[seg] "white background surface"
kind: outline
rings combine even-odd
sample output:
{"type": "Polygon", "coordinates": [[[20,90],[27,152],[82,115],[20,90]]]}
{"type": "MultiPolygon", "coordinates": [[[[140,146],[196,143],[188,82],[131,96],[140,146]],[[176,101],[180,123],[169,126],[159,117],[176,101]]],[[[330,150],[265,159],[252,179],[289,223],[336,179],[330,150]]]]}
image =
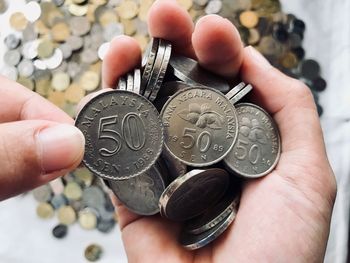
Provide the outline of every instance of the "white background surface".
{"type": "MultiPolygon", "coordinates": [[[[325,262],[340,263],[346,262],[350,203],[350,121],[346,121],[350,116],[350,4],[350,0],[317,0],[282,0],[284,11],[292,13],[305,21],[307,28],[303,45],[308,58],[314,58],[321,63],[322,73],[328,83],[328,88],[321,96],[321,103],[325,110],[322,121],[329,158],[336,175],[338,183],[338,195],[333,215],[331,233],[325,262]]],[[[126,262],[125,254],[121,242],[119,230],[116,229],[108,235],[101,234],[96,231],[82,231],[78,225],[70,226],[67,238],[60,240],[52,238],[50,231],[57,223],[56,219],[45,221],[39,220],[35,213],[36,202],[30,194],[11,199],[0,203],[0,263],[15,263],[19,262],[38,263],[85,262],[83,252],[86,246],[91,243],[99,243],[106,251],[99,263],[126,262]]],[[[0,57],[3,56],[4,48],[1,43],[8,29],[8,14],[0,17],[0,57]]],[[[15,0],[10,3],[17,8],[25,1],[15,0]]]]}

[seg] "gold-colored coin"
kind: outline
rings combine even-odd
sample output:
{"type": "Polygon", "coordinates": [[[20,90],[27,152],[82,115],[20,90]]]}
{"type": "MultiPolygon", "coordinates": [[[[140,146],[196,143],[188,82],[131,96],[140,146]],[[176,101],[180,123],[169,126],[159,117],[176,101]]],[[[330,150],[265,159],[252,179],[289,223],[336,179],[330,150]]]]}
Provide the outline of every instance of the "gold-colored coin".
{"type": "Polygon", "coordinates": [[[89,22],[94,23],[95,21],[95,12],[98,6],[94,4],[90,4],[89,3],[88,8],[86,16],[88,18],[89,22]]]}
{"type": "Polygon", "coordinates": [[[139,12],[138,17],[141,21],[147,22],[148,14],[150,8],[151,8],[153,1],[151,0],[143,0],[145,1],[141,1],[140,4],[139,12]]]}
{"type": "Polygon", "coordinates": [[[12,28],[18,31],[22,31],[26,28],[28,24],[28,20],[27,20],[22,12],[16,12],[12,14],[9,21],[12,28]]]}
{"type": "Polygon", "coordinates": [[[87,91],[91,91],[95,90],[99,86],[100,80],[100,75],[95,72],[91,71],[87,71],[85,72],[84,72],[80,79],[79,84],[83,89],[87,91]]]}
{"type": "Polygon", "coordinates": [[[125,0],[115,9],[117,10],[119,17],[120,17],[124,19],[131,19],[138,15],[139,9],[137,3],[131,0],[125,0]]]}
{"type": "Polygon", "coordinates": [[[51,88],[51,81],[48,79],[40,79],[35,81],[35,91],[39,94],[44,97],[48,96],[49,89],[51,88]]]}
{"type": "Polygon", "coordinates": [[[81,199],[82,195],[82,190],[78,183],[77,183],[73,181],[67,184],[64,189],[64,195],[70,200],[77,200],[81,199]]]}
{"type": "Polygon", "coordinates": [[[245,11],[241,13],[239,17],[240,21],[240,22],[244,27],[248,28],[252,28],[256,27],[259,21],[259,17],[257,13],[253,11],[245,11]]]}
{"type": "Polygon", "coordinates": [[[135,34],[137,30],[135,23],[135,21],[134,20],[126,19],[122,19],[121,22],[123,24],[124,28],[124,34],[130,36],[131,36],[135,34]]]}
{"type": "Polygon", "coordinates": [[[260,39],[260,35],[259,31],[255,28],[251,28],[250,30],[249,28],[248,44],[250,45],[254,45],[258,43],[260,39]]]}
{"type": "Polygon", "coordinates": [[[63,105],[62,110],[65,112],[71,117],[74,118],[76,117],[76,111],[77,105],[75,104],[69,103],[67,102],[63,105]]]}
{"type": "Polygon", "coordinates": [[[193,1],[191,0],[177,0],[177,3],[182,7],[188,11],[189,10],[190,10],[193,5],[193,1]]]}
{"type": "Polygon", "coordinates": [[[37,31],[39,35],[45,35],[49,34],[50,31],[48,27],[44,24],[42,20],[37,20],[34,25],[36,33],[37,31]]]}
{"type": "Polygon", "coordinates": [[[53,75],[51,83],[52,87],[57,91],[63,91],[67,89],[69,87],[70,83],[70,77],[67,73],[63,72],[58,72],[53,75]]]}
{"type": "Polygon", "coordinates": [[[81,227],[88,230],[95,229],[97,224],[97,217],[95,213],[91,210],[89,209],[86,209],[79,211],[79,216],[78,220],[81,227]]]}
{"type": "Polygon", "coordinates": [[[79,168],[74,171],[75,176],[87,187],[91,185],[93,181],[94,178],[92,174],[87,168],[83,167],[84,168],[79,168]]]}
{"type": "Polygon", "coordinates": [[[136,34],[136,35],[132,37],[138,42],[140,46],[142,51],[146,51],[145,50],[148,44],[148,38],[145,36],[140,34],[136,34]]]}
{"type": "Polygon", "coordinates": [[[49,90],[48,99],[51,102],[57,106],[61,108],[64,106],[65,102],[65,97],[64,93],[59,91],[49,90]]]}
{"type": "Polygon", "coordinates": [[[102,26],[105,27],[110,24],[113,23],[117,23],[118,21],[118,15],[116,11],[117,10],[111,9],[107,9],[106,11],[102,13],[99,17],[99,21],[102,26]]]}
{"type": "Polygon", "coordinates": [[[80,102],[81,100],[85,95],[85,90],[84,90],[76,83],[72,83],[66,90],[64,94],[65,98],[66,101],[72,103],[76,103],[76,104],[80,102]]]}
{"type": "Polygon", "coordinates": [[[89,70],[97,73],[100,75],[102,66],[102,61],[99,60],[99,61],[95,63],[90,65],[89,70]]]}
{"type": "Polygon", "coordinates": [[[60,223],[65,225],[69,225],[73,224],[76,220],[76,214],[74,210],[71,206],[63,206],[59,208],[57,216],[60,223]]]}
{"type": "Polygon", "coordinates": [[[57,42],[63,42],[67,40],[70,35],[70,30],[68,25],[64,22],[59,22],[54,25],[51,30],[52,30],[51,32],[53,40],[57,42]]]}
{"type": "Polygon", "coordinates": [[[84,5],[70,4],[68,7],[69,12],[73,15],[76,16],[83,16],[87,14],[88,9],[88,5],[86,4],[84,5]]]}
{"type": "Polygon", "coordinates": [[[29,78],[21,76],[17,79],[17,82],[30,90],[32,90],[33,91],[35,87],[35,84],[33,80],[29,78]]]}
{"type": "Polygon", "coordinates": [[[39,203],[36,210],[38,216],[43,219],[48,219],[53,217],[54,215],[54,210],[52,206],[50,204],[46,203],[39,203]]]}
{"type": "Polygon", "coordinates": [[[280,62],[282,66],[288,69],[290,69],[295,68],[298,64],[299,63],[298,59],[295,54],[291,52],[287,52],[281,57],[280,62]]]}
{"type": "Polygon", "coordinates": [[[54,51],[54,47],[53,43],[49,40],[45,39],[40,42],[37,48],[38,56],[40,58],[48,58],[52,56],[54,51]]]}

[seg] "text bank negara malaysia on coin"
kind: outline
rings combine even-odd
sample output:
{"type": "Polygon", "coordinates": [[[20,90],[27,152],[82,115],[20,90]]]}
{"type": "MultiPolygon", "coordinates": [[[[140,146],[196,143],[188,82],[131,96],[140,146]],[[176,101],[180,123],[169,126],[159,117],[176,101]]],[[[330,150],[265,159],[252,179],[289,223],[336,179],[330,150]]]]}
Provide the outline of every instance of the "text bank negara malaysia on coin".
{"type": "Polygon", "coordinates": [[[83,163],[95,174],[99,176],[129,210],[137,214],[146,216],[160,213],[164,218],[184,224],[178,241],[187,249],[197,249],[210,243],[223,233],[232,223],[239,208],[240,188],[242,181],[265,176],[275,168],[279,160],[281,145],[278,128],[271,116],[260,107],[246,101],[246,95],[254,88],[242,82],[236,85],[204,69],[195,61],[171,52],[171,43],[161,39],[152,39],[144,55],[141,69],[135,69],[120,78],[115,90],[102,93],[93,98],[85,105],[76,118],[76,126],[83,131],[86,141],[86,148],[83,163]]]}

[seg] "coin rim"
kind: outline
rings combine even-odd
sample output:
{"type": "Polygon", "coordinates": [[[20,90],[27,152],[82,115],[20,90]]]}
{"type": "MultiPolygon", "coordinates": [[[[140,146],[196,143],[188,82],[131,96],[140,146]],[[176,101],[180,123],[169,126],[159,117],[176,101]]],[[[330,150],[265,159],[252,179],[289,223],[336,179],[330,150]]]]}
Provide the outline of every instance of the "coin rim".
{"type": "Polygon", "coordinates": [[[154,63],[157,55],[160,42],[159,38],[152,38],[152,43],[151,48],[147,57],[146,63],[143,70],[141,78],[141,92],[139,93],[143,94],[144,93],[147,86],[149,80],[151,76],[154,63]]]}
{"type": "Polygon", "coordinates": [[[253,88],[251,84],[249,84],[246,86],[238,92],[232,97],[231,97],[230,101],[233,105],[240,101],[243,97],[244,97],[251,91],[252,91],[253,88]]]}

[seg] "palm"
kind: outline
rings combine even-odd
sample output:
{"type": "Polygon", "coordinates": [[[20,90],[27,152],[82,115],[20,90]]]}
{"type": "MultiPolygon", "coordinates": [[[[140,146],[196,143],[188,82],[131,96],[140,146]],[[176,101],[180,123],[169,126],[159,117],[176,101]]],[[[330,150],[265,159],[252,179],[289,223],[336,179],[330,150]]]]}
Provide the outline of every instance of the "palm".
{"type": "MultiPolygon", "coordinates": [[[[272,114],[280,129],[282,141],[282,152],[280,161],[275,171],[261,179],[247,182],[244,187],[237,217],[229,229],[218,239],[204,248],[194,251],[189,251],[180,246],[177,240],[180,226],[157,216],[149,217],[141,217],[131,213],[122,205],[117,205],[122,235],[129,261],[134,262],[212,262],[284,262],[290,258],[295,262],[318,262],[322,260],[328,235],[331,212],[334,200],[335,181],[325,153],[322,133],[311,93],[303,84],[287,77],[273,68],[251,48],[243,48],[237,31],[230,22],[217,16],[209,16],[199,21],[194,30],[191,18],[172,1],[157,1],[150,11],[149,18],[150,32],[153,36],[167,39],[173,43],[174,51],[194,57],[206,68],[227,77],[235,76],[240,71],[242,79],[254,86],[251,100],[264,108],[272,114]]],[[[114,86],[119,76],[127,72],[139,63],[140,51],[136,43],[127,38],[115,40],[105,58],[103,75],[105,86],[114,86]]]]}

